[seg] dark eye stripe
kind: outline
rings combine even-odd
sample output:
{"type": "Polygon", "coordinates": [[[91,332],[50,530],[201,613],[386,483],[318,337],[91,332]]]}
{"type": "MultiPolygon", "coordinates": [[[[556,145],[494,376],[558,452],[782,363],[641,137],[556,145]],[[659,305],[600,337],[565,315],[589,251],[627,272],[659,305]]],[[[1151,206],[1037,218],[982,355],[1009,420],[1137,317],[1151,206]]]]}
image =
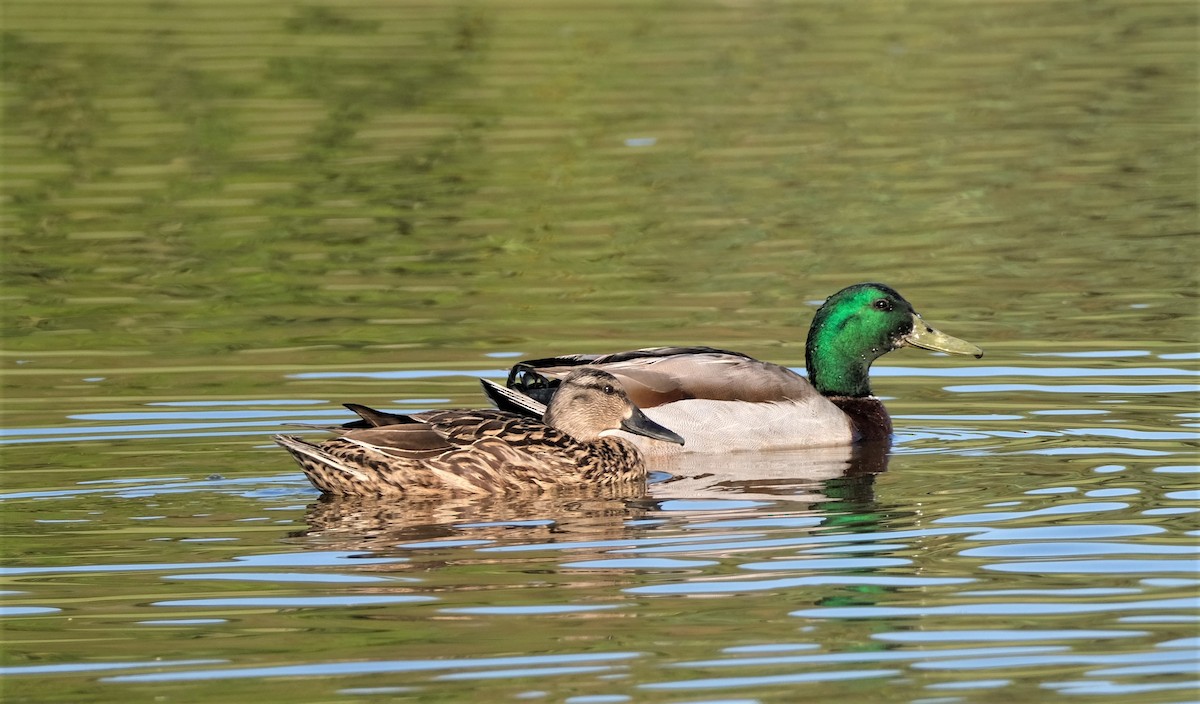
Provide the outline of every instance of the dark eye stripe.
{"type": "Polygon", "coordinates": [[[572,383],[581,388],[585,388],[611,395],[616,394],[619,389],[611,382],[611,378],[608,374],[588,373],[575,378],[572,383]]]}

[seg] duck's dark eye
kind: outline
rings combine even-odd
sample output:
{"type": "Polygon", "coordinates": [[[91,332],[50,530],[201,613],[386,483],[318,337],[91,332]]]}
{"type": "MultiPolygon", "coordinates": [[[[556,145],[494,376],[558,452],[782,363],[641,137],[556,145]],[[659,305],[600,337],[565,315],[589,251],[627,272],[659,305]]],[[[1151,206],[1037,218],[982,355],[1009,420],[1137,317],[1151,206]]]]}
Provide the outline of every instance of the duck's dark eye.
{"type": "Polygon", "coordinates": [[[885,298],[881,298],[876,300],[873,305],[877,309],[883,311],[889,311],[893,310],[893,305],[890,300],[885,298]]]}
{"type": "Polygon", "coordinates": [[[603,392],[607,395],[611,395],[615,394],[615,388],[610,384],[606,384],[603,388],[603,392]]]}

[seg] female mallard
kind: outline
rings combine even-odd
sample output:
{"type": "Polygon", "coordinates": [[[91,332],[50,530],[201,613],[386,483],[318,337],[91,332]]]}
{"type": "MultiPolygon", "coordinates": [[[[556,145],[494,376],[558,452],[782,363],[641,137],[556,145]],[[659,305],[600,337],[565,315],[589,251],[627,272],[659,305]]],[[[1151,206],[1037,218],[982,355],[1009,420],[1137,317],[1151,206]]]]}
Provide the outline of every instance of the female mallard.
{"type": "Polygon", "coordinates": [[[637,447],[615,434],[617,430],[676,443],[684,442],[678,435],[647,418],[632,402],[615,377],[605,372],[587,367],[574,369],[564,377],[545,413],[544,422],[510,412],[491,410],[445,410],[398,416],[355,405],[348,406],[362,417],[366,427],[339,430],[340,436],[315,445],[293,436],[275,435],[274,441],[289,451],[313,484],[325,494],[370,496],[391,495],[429,495],[456,492],[487,493],[574,486],[604,486],[644,480],[647,471],[637,447]]]}
{"type": "Polygon", "coordinates": [[[847,287],[827,299],[816,313],[807,338],[806,359],[809,380],[787,368],[738,353],[705,347],[661,347],[604,355],[574,355],[520,362],[509,371],[508,389],[485,380],[485,390],[500,408],[536,415],[571,368],[584,364],[605,370],[617,377],[631,398],[648,416],[680,433],[688,441],[682,450],[659,443],[637,442],[644,452],[718,452],[841,445],[890,437],[892,425],[883,403],[870,392],[869,370],[873,361],[887,352],[909,345],[953,354],[983,355],[976,346],[929,327],[897,291],[876,282],[847,287]]]}

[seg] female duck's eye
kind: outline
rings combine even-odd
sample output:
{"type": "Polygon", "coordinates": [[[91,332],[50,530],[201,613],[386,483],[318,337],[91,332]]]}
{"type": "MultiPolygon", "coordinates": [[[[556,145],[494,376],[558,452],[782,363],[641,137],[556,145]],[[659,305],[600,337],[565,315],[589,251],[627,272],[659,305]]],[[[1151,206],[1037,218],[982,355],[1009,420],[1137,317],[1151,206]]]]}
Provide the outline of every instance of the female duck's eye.
{"type": "Polygon", "coordinates": [[[608,395],[612,395],[616,392],[612,385],[606,384],[603,388],[603,392],[608,395]]]}
{"type": "Polygon", "coordinates": [[[881,298],[874,302],[874,307],[879,310],[884,311],[891,311],[893,308],[891,301],[885,298],[881,298]]]}

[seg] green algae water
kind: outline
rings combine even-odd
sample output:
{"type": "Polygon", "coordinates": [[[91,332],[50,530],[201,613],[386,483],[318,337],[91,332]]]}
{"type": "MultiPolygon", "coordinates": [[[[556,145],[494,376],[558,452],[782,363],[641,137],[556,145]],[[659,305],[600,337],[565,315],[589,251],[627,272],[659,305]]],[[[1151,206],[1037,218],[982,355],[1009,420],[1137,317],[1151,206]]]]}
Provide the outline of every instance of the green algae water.
{"type": "Polygon", "coordinates": [[[1168,704],[1196,700],[1200,443],[1196,7],[1192,2],[900,3],[640,2],[262,3],[7,0],[3,12],[0,150],[3,422],[0,426],[0,696],[7,702],[391,702],[789,702],[823,699],[924,704],[1022,701],[1168,704]],[[932,325],[984,348],[982,361],[902,349],[876,362],[872,385],[891,410],[897,434],[888,454],[831,449],[659,463],[644,495],[450,499],[433,503],[323,501],[269,436],[293,423],[340,423],[348,401],[399,411],[484,404],[478,378],[500,378],[516,359],[667,344],[709,344],[802,368],[807,327],[820,300],[848,284],[875,279],[896,287],[932,325]]]}

